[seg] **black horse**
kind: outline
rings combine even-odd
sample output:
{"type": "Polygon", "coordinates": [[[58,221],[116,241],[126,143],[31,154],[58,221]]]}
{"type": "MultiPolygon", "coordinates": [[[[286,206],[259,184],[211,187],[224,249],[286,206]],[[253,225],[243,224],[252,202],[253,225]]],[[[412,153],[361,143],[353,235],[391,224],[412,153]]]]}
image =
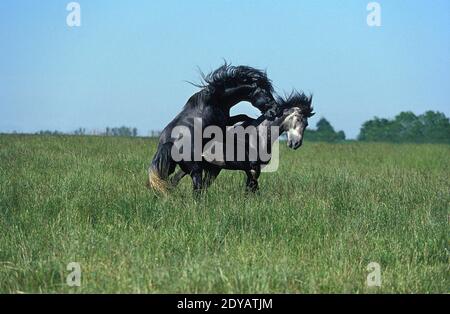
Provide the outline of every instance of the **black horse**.
{"type": "MultiPolygon", "coordinates": [[[[264,145],[268,148],[269,157],[262,158],[258,154],[255,158],[251,158],[250,146],[248,137],[244,142],[239,142],[233,141],[234,149],[236,153],[238,144],[245,147],[245,158],[241,162],[234,158],[230,161],[223,157],[223,161],[204,161],[203,167],[205,175],[203,188],[208,188],[219,174],[222,169],[235,170],[241,170],[245,172],[247,176],[246,189],[252,192],[258,191],[258,179],[261,172],[261,168],[269,163],[271,158],[270,154],[273,143],[277,140],[278,136],[287,133],[287,146],[295,150],[299,148],[302,144],[304,131],[308,124],[308,118],[314,115],[312,104],[312,96],[307,97],[304,93],[294,92],[284,98],[277,97],[277,102],[279,106],[275,119],[269,119],[264,116],[254,119],[248,120],[238,126],[245,128],[253,125],[259,138],[258,145],[264,145]],[[276,127],[278,131],[275,135],[270,131],[272,127],[276,127]]],[[[172,177],[171,181],[174,186],[187,174],[181,170],[172,177]]]]}
{"type": "MultiPolygon", "coordinates": [[[[194,121],[200,120],[202,124],[202,130],[208,126],[214,125],[224,130],[226,126],[250,118],[245,115],[230,117],[230,108],[242,101],[247,101],[270,118],[276,116],[277,105],[273,95],[273,87],[265,72],[246,66],[232,66],[226,63],[223,66],[203,77],[204,84],[198,86],[203,89],[191,96],[181,112],[171,121],[161,133],[157,150],[149,169],[148,184],[152,189],[165,193],[169,185],[167,179],[175,170],[177,163],[184,173],[190,174],[193,181],[194,192],[200,190],[203,185],[202,181],[203,163],[195,157],[196,153],[193,149],[188,159],[176,161],[172,157],[172,150],[174,143],[179,139],[173,136],[174,129],[181,126],[186,128],[194,135],[194,121]]],[[[192,138],[191,147],[195,147],[194,139],[192,138]]]]}

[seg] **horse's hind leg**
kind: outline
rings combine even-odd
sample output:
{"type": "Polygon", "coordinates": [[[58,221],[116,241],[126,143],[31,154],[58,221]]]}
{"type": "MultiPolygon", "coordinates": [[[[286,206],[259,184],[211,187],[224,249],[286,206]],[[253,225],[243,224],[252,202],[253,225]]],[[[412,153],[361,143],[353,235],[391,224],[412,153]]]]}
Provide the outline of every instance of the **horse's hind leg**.
{"type": "Polygon", "coordinates": [[[219,174],[221,170],[220,168],[211,168],[207,170],[205,170],[205,174],[203,184],[204,188],[206,189],[210,187],[219,174]]]}
{"type": "Polygon", "coordinates": [[[177,186],[180,181],[188,174],[181,169],[170,178],[170,182],[173,187],[177,186]]]}
{"type": "Polygon", "coordinates": [[[258,179],[260,175],[261,171],[260,167],[256,167],[246,171],[247,176],[246,189],[246,190],[253,193],[258,191],[259,190],[258,179]]]}
{"type": "Polygon", "coordinates": [[[202,170],[200,169],[201,170],[196,170],[191,172],[191,176],[193,183],[193,187],[194,195],[197,196],[202,192],[203,185],[202,182],[202,170]]]}

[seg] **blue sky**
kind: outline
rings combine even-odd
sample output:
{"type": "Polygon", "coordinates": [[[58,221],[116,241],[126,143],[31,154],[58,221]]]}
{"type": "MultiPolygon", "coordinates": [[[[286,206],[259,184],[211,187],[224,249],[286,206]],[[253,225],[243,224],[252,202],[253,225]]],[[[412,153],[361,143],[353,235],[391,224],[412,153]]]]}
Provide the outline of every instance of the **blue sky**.
{"type": "MultiPolygon", "coordinates": [[[[161,129],[178,113],[187,100],[198,89],[183,81],[199,81],[197,66],[206,72],[219,66],[224,58],[236,65],[244,64],[266,69],[279,93],[295,88],[315,94],[314,104],[317,114],[310,124],[314,125],[320,117],[327,117],[336,129],[345,131],[348,137],[353,138],[358,134],[361,123],[375,116],[392,117],[404,109],[419,113],[432,109],[450,115],[450,0],[379,1],[382,11],[382,25],[378,28],[367,27],[367,1],[357,0],[339,1],[323,0],[305,1],[233,0],[195,1],[131,1],[81,0],[81,28],[69,28],[66,23],[66,0],[1,0],[0,6],[0,132],[33,132],[43,129],[71,131],[79,127],[93,129],[124,125],[137,127],[143,136],[153,129],[161,129]]],[[[247,104],[242,104],[232,111],[258,114],[247,104]]]]}

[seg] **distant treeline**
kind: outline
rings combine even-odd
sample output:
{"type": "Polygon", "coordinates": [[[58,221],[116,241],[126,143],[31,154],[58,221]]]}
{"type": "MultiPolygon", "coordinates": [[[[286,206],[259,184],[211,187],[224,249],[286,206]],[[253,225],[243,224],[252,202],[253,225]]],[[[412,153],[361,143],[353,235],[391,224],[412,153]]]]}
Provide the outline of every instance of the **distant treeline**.
{"type": "Polygon", "coordinates": [[[112,127],[114,128],[107,127],[103,130],[99,131],[100,130],[94,130],[88,131],[84,128],[79,128],[73,132],[65,133],[59,131],[43,130],[35,133],[41,135],[88,135],[111,136],[115,136],[134,137],[138,136],[138,129],[129,127],[121,126],[123,127],[112,127]]]}
{"type": "MultiPolygon", "coordinates": [[[[423,114],[417,116],[411,112],[401,112],[392,120],[375,117],[374,119],[364,122],[358,136],[358,141],[382,142],[411,143],[450,143],[450,120],[441,112],[428,111],[423,114]]],[[[338,142],[345,140],[345,135],[343,131],[336,132],[329,122],[324,117],[316,124],[316,130],[306,130],[305,139],[312,141],[338,142]]]]}
{"type": "Polygon", "coordinates": [[[450,121],[443,113],[431,111],[428,111],[423,114],[417,116],[411,112],[402,112],[391,120],[387,119],[375,118],[364,123],[357,140],[366,141],[401,142],[422,143],[450,143],[450,121]]]}
{"type": "MultiPolygon", "coordinates": [[[[360,141],[381,142],[412,143],[450,143],[450,120],[443,113],[431,111],[427,111],[424,114],[416,116],[413,112],[401,112],[392,120],[375,117],[374,119],[364,122],[357,139],[360,141]]],[[[327,119],[321,118],[317,123],[315,129],[307,129],[305,132],[305,139],[310,141],[337,142],[345,141],[346,137],[344,131],[336,131],[327,119]]],[[[138,136],[138,128],[123,127],[108,127],[101,131],[95,130],[88,132],[84,128],[80,128],[69,134],[78,135],[122,136],[129,137],[134,137],[138,136]]],[[[63,135],[64,133],[57,131],[46,131],[38,131],[36,134],[45,135],[63,135]]],[[[150,137],[159,137],[160,131],[151,130],[148,135],[150,137]]]]}

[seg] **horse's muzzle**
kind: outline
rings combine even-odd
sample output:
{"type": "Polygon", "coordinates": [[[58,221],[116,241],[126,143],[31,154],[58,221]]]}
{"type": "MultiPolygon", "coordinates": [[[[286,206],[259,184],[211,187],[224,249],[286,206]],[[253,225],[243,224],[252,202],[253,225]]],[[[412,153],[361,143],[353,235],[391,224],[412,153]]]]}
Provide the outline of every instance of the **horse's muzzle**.
{"type": "Polygon", "coordinates": [[[303,141],[301,140],[297,141],[288,141],[288,147],[295,150],[299,148],[302,144],[303,141]]]}

